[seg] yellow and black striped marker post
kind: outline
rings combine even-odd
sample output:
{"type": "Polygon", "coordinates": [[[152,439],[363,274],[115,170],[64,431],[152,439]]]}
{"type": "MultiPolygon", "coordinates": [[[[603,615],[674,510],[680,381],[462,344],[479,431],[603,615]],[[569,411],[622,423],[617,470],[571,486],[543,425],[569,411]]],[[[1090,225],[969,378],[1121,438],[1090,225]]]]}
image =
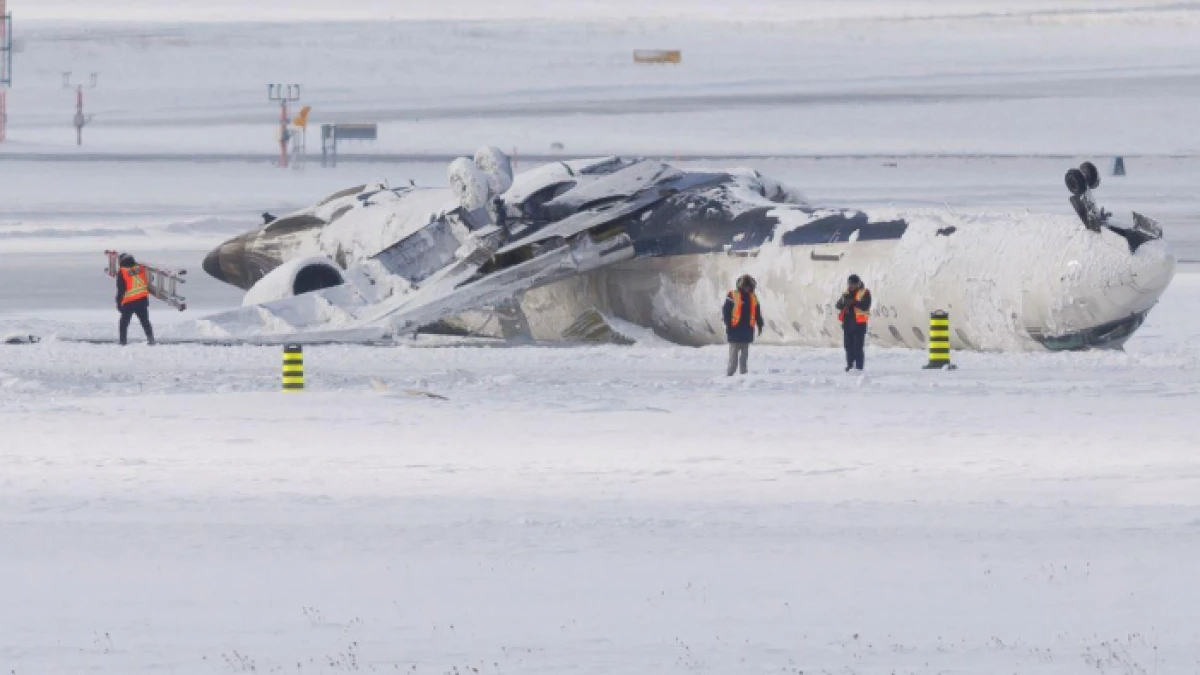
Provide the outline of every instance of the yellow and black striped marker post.
{"type": "Polygon", "coordinates": [[[951,363],[950,354],[950,335],[949,316],[947,312],[939,310],[931,313],[928,345],[929,361],[924,369],[943,369],[952,370],[956,367],[951,363]]]}
{"type": "Polygon", "coordinates": [[[302,345],[287,345],[284,347],[282,373],[282,387],[284,392],[299,392],[304,390],[304,377],[303,354],[302,345]]]}

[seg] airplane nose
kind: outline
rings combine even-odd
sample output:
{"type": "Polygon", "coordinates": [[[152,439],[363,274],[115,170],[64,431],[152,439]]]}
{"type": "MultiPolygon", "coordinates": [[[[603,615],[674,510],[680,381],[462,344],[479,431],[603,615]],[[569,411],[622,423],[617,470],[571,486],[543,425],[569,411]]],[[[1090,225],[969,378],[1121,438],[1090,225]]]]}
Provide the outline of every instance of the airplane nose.
{"type": "Polygon", "coordinates": [[[277,256],[265,253],[256,246],[256,241],[253,236],[243,235],[229,240],[209,252],[203,260],[202,267],[207,274],[220,281],[247,291],[269,271],[281,263],[277,256]]]}
{"type": "Polygon", "coordinates": [[[220,260],[220,246],[207,254],[203,261],[202,267],[205,272],[214,278],[222,282],[229,283],[221,267],[220,260]]]}

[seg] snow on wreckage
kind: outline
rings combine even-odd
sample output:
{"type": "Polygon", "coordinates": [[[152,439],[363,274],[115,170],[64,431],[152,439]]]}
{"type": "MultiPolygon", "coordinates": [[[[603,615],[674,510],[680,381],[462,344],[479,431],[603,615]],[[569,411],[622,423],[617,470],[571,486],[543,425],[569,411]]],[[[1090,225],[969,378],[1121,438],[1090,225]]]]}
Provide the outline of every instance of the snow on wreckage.
{"type": "Polygon", "coordinates": [[[781,184],[751,169],[685,170],[654,160],[611,157],[550,163],[514,177],[507,156],[487,147],[449,165],[449,188],[389,187],[383,183],[357,186],[228,241],[207,255],[203,269],[218,279],[249,291],[244,307],[176,327],[180,335],[253,340],[379,341],[419,331],[475,334],[510,339],[635,341],[648,329],[661,338],[686,346],[724,342],[718,303],[731,281],[746,272],[757,278],[768,323],[763,342],[831,347],[840,343],[833,304],[848,273],[859,273],[875,290],[871,339],[876,345],[922,348],[930,312],[943,309],[954,315],[953,346],[958,349],[1029,350],[1119,346],[1132,335],[1174,277],[1175,259],[1153,221],[1137,214],[1125,225],[1094,205],[1095,176],[1086,176],[1082,191],[1067,178],[1079,216],[1028,213],[965,215],[941,210],[891,211],[815,207],[781,184]]]}

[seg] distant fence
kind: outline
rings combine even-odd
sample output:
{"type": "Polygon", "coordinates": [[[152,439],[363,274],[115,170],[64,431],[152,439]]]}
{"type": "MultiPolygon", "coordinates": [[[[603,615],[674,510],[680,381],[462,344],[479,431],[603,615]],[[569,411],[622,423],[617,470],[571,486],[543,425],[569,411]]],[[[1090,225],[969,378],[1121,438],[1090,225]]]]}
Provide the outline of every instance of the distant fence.
{"type": "Polygon", "coordinates": [[[681,63],[683,53],[679,50],[634,50],[633,57],[635,63],[672,64],[677,64],[681,63]]]}

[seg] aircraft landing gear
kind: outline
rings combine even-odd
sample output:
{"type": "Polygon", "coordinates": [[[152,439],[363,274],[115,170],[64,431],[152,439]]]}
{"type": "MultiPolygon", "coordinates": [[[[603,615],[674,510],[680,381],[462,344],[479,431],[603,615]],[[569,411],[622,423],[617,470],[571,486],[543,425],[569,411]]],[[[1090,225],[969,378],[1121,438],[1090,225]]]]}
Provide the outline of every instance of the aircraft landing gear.
{"type": "Polygon", "coordinates": [[[1070,169],[1065,176],[1065,182],[1068,189],[1073,196],[1080,196],[1084,194],[1088,191],[1089,187],[1087,179],[1084,173],[1079,169],[1070,169]]]}
{"type": "Polygon", "coordinates": [[[1078,168],[1070,169],[1065,176],[1065,183],[1072,196],[1069,201],[1079,218],[1090,230],[1099,231],[1106,223],[1111,214],[1097,206],[1091,194],[1091,190],[1098,188],[1100,184],[1100,175],[1095,165],[1090,162],[1085,162],[1078,168]]]}
{"type": "Polygon", "coordinates": [[[1097,189],[1100,185],[1100,175],[1096,166],[1091,162],[1085,162],[1079,166],[1079,171],[1086,177],[1088,189],[1097,189]]]}

